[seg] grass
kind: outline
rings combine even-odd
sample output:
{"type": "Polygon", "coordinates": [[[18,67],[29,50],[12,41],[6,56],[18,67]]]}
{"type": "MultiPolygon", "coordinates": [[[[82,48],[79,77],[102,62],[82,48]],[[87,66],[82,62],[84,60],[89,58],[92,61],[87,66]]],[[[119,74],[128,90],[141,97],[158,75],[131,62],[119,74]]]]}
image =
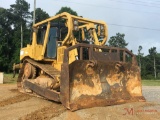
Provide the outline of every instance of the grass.
{"type": "Polygon", "coordinates": [[[13,74],[4,74],[4,79],[3,83],[6,84],[16,84],[17,80],[18,74],[13,78],[13,74]]]}
{"type": "Polygon", "coordinates": [[[160,86],[160,80],[142,80],[142,86],[160,86]]]}

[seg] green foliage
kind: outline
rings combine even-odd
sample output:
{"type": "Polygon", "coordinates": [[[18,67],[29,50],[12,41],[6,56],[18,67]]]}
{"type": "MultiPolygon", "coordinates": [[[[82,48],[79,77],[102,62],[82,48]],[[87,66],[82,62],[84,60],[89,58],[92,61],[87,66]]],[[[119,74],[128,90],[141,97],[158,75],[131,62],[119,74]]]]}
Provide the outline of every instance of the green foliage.
{"type": "MultiPolygon", "coordinates": [[[[30,4],[25,0],[16,0],[15,4],[12,4],[9,9],[5,9],[0,7],[0,71],[7,72],[12,72],[12,67],[13,63],[18,63],[20,62],[19,57],[20,53],[21,41],[21,25],[23,29],[23,46],[26,46],[27,42],[28,44],[30,40],[31,28],[32,23],[29,21],[32,21],[33,14],[34,13],[29,11],[30,7],[30,4]]],[[[44,11],[40,8],[38,8],[36,9],[36,13],[35,20],[36,18],[36,23],[46,19],[49,18],[49,14],[44,11]]],[[[62,7],[57,13],[67,12],[74,15],[77,15],[77,13],[70,8],[68,7],[62,7]]]]}
{"type": "MultiPolygon", "coordinates": [[[[49,14],[44,11],[40,8],[36,8],[35,13],[36,11],[35,22],[36,23],[37,23],[48,18],[49,18],[49,14]]],[[[32,18],[33,20],[33,11],[31,12],[32,18]]]]}
{"type": "Polygon", "coordinates": [[[29,42],[30,34],[28,27],[28,22],[31,18],[31,15],[29,11],[30,7],[30,4],[28,3],[24,0],[16,0],[16,3],[11,5],[10,9],[9,10],[11,14],[12,12],[13,18],[14,19],[11,19],[13,22],[14,29],[12,39],[14,43],[14,51],[13,56],[14,54],[12,61],[12,63],[18,63],[19,61],[19,52],[21,45],[21,25],[23,30],[22,32],[23,32],[22,40],[23,38],[23,46],[24,46],[29,42]]]}
{"type": "Polygon", "coordinates": [[[152,59],[153,57],[153,62],[154,74],[155,80],[157,78],[156,65],[156,58],[155,58],[157,53],[156,48],[157,47],[152,47],[154,48],[150,48],[149,51],[149,55],[152,59]]]}
{"type": "Polygon", "coordinates": [[[14,13],[12,14],[16,16],[14,17],[19,19],[16,19],[16,21],[19,20],[21,21],[22,18],[23,20],[26,19],[30,18],[30,14],[29,10],[30,8],[30,4],[28,3],[24,0],[16,0],[16,4],[9,5],[11,6],[10,11],[12,13],[14,13]]]}
{"type": "Polygon", "coordinates": [[[156,47],[151,47],[149,50],[149,55],[151,56],[155,56],[157,52],[156,49],[156,47]]]}
{"type": "Polygon", "coordinates": [[[0,71],[9,72],[11,72],[13,63],[18,63],[19,61],[20,43],[21,36],[20,27],[22,24],[23,28],[23,33],[24,44],[26,44],[30,35],[30,34],[29,30],[27,26],[28,24],[27,22],[30,18],[30,14],[29,10],[30,6],[25,0],[16,0],[16,3],[11,5],[10,9],[8,9],[0,8],[0,46],[0,71]]]}
{"type": "Polygon", "coordinates": [[[108,40],[109,46],[113,47],[117,47],[124,48],[129,44],[127,42],[126,44],[125,38],[124,40],[125,34],[117,33],[116,32],[116,36],[114,36],[110,37],[109,42],[108,40]]]}
{"type": "Polygon", "coordinates": [[[13,22],[9,20],[12,18],[12,14],[7,10],[3,8],[0,8],[0,71],[9,71],[9,69],[11,64],[10,60],[11,62],[12,48],[14,48],[13,41],[12,42],[13,29],[11,27],[12,23],[13,22]]]}
{"type": "Polygon", "coordinates": [[[73,15],[78,16],[77,12],[73,10],[69,7],[62,7],[56,14],[56,15],[64,12],[67,12],[73,15]]]}
{"type": "Polygon", "coordinates": [[[138,49],[138,63],[141,70],[141,56],[142,58],[144,54],[142,53],[141,52],[142,48],[141,44],[138,49]]]}
{"type": "Polygon", "coordinates": [[[143,79],[155,79],[160,79],[160,53],[158,53],[157,54],[156,49],[157,48],[153,47],[155,49],[149,49],[150,53],[149,51],[149,55],[145,56],[142,56],[141,59],[141,74],[143,79]],[[154,61],[155,59],[155,63],[154,65],[154,61]],[[155,74],[156,74],[156,78],[155,78],[155,74]]]}

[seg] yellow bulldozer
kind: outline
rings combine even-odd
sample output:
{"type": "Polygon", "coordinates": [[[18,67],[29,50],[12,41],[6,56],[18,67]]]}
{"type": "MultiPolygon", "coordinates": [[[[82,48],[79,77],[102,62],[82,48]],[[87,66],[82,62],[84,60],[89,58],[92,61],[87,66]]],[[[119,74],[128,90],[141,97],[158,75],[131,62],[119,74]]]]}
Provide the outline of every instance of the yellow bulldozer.
{"type": "Polygon", "coordinates": [[[21,64],[14,65],[12,69],[20,68],[20,70],[17,82],[18,90],[22,92],[35,93],[47,99],[62,103],[65,107],[73,111],[80,109],[98,106],[102,106],[118,104],[127,102],[138,101],[146,101],[142,94],[142,88],[141,83],[140,70],[137,64],[136,58],[134,54],[125,48],[109,47],[105,45],[108,36],[108,32],[106,23],[102,21],[95,21],[72,15],[65,12],[40,22],[33,25],[33,30],[32,39],[30,43],[25,47],[20,50],[20,56],[21,64]]]}

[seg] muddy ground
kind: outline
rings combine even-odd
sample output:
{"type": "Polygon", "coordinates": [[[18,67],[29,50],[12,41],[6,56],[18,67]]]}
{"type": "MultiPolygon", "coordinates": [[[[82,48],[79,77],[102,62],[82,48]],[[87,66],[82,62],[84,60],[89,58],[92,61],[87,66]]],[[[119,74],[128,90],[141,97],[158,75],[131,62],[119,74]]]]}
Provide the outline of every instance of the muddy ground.
{"type": "Polygon", "coordinates": [[[15,84],[0,84],[0,120],[42,120],[94,120],[159,120],[160,118],[160,86],[158,87],[153,86],[153,87],[148,86],[144,86],[143,89],[143,93],[145,97],[147,100],[147,102],[142,102],[130,103],[118,105],[102,107],[97,107],[86,109],[80,110],[73,112],[71,112],[65,108],[60,104],[50,101],[46,100],[42,98],[28,95],[24,94],[18,92],[15,84]]]}

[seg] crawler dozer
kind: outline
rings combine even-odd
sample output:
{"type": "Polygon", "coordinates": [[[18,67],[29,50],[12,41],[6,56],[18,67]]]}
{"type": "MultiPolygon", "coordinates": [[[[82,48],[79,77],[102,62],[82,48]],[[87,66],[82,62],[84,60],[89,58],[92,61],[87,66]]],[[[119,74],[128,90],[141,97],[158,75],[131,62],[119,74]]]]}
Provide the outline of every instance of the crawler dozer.
{"type": "MultiPolygon", "coordinates": [[[[125,48],[109,47],[105,45],[108,36],[108,32],[106,23],[102,21],[95,21],[72,15],[65,12],[40,22],[33,25],[33,30],[32,39],[30,43],[25,47],[20,50],[20,54],[21,66],[17,82],[18,90],[22,92],[26,92],[32,94],[37,94],[49,100],[60,102],[67,108],[73,111],[75,110],[97,106],[102,106],[118,104],[127,102],[138,101],[144,101],[145,99],[142,95],[141,79],[140,74],[140,70],[137,64],[135,55],[131,52],[125,48]]],[[[16,65],[13,67],[16,68],[16,65]]]]}

